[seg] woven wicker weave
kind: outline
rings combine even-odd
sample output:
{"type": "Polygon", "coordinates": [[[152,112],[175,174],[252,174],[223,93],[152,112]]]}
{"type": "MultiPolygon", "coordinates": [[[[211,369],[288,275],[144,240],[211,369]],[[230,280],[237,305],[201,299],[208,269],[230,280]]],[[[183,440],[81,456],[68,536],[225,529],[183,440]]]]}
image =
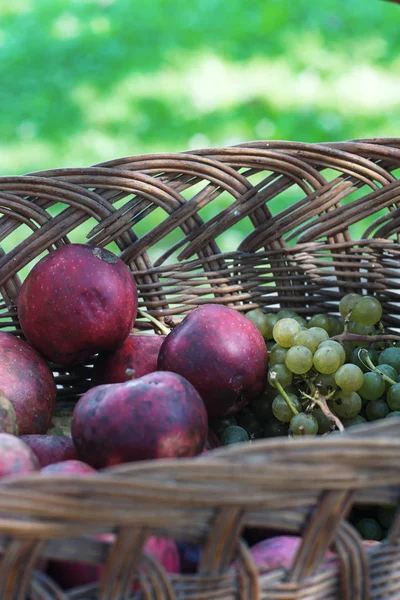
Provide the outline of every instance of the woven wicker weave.
{"type": "MultiPolygon", "coordinates": [[[[245,446],[216,450],[197,459],[146,462],[109,469],[100,474],[80,478],[32,475],[0,482],[0,544],[5,555],[0,566],[0,599],[95,599],[125,599],[140,560],[142,589],[132,597],[154,599],[245,600],[359,600],[400,598],[400,518],[396,520],[384,544],[365,552],[358,533],[345,521],[353,502],[398,503],[400,491],[400,426],[394,421],[360,427],[357,433],[298,442],[284,439],[260,441],[245,446]],[[304,541],[290,572],[278,570],[259,576],[240,534],[245,526],[265,527],[280,532],[302,532],[304,541]],[[168,577],[152,557],[142,555],[144,540],[153,533],[206,544],[198,574],[168,577]],[[64,592],[36,567],[39,558],[48,556],[107,563],[100,586],[64,592]],[[338,552],[340,566],[320,571],[325,550],[331,546],[338,552]],[[107,544],[86,536],[111,530],[119,534],[111,552],[107,544]],[[237,570],[228,568],[235,556],[239,561],[237,570]]],[[[52,248],[77,240],[110,248],[122,257],[135,273],[142,308],[160,319],[168,315],[178,320],[200,303],[219,302],[243,311],[259,306],[270,312],[289,307],[304,315],[327,311],[335,313],[340,296],[351,291],[378,293],[383,305],[386,325],[399,328],[400,182],[400,139],[370,139],[320,145],[288,142],[254,142],[233,147],[168,154],[134,156],[86,168],[60,169],[0,179],[0,246],[1,328],[20,334],[15,305],[21,282],[34,263],[52,248]],[[243,239],[235,226],[242,220],[243,239]]],[[[70,405],[89,385],[90,363],[78,369],[54,368],[58,385],[58,406],[70,405]]],[[[137,319],[137,330],[150,329],[149,321],[137,319]]]]}

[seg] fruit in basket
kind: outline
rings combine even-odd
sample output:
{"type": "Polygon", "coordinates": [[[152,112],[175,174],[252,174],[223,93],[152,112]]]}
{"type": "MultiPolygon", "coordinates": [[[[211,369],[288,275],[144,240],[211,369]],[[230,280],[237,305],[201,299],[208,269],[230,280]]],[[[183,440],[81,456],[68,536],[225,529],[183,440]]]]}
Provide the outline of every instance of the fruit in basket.
{"type": "Polygon", "coordinates": [[[136,379],[157,370],[157,362],[160,348],[165,338],[165,335],[142,335],[130,334],[126,340],[119,347],[114,350],[105,352],[99,354],[95,361],[92,380],[94,386],[109,383],[120,383],[132,379],[127,373],[127,369],[134,371],[136,379]]]}
{"type": "Polygon", "coordinates": [[[159,458],[188,457],[200,454],[204,447],[208,427],[206,410],[200,395],[190,383],[178,374],[165,371],[151,373],[140,378],[118,384],[107,384],[91,388],[78,401],[73,411],[71,426],[72,437],[80,459],[97,468],[133,461],[159,458]]]}
{"type": "Polygon", "coordinates": [[[209,427],[208,426],[208,431],[207,436],[204,447],[205,450],[211,450],[222,446],[221,440],[219,438],[215,432],[209,427]]]}
{"type": "Polygon", "coordinates": [[[12,403],[4,393],[0,389],[0,432],[9,433],[13,435],[19,435],[19,430],[15,410],[12,403]]]}
{"type": "Polygon", "coordinates": [[[94,468],[87,464],[79,460],[71,459],[49,464],[41,469],[41,474],[75,474],[88,474],[96,472],[94,468]]]}
{"type": "Polygon", "coordinates": [[[39,463],[36,456],[27,444],[19,438],[11,434],[2,432],[0,435],[0,477],[10,476],[22,474],[39,470],[39,463]]]}
{"type": "MultiPolygon", "coordinates": [[[[99,581],[105,568],[101,565],[97,565],[75,561],[49,561],[48,572],[52,579],[64,589],[69,589],[99,581]]],[[[143,551],[158,561],[159,564],[165,569],[167,573],[175,574],[180,572],[180,556],[175,541],[169,538],[158,536],[150,536],[146,541],[144,545],[143,551]]],[[[112,543],[114,539],[113,535],[105,534],[101,534],[95,537],[104,542],[112,543]]],[[[135,582],[132,585],[132,591],[136,591],[141,588],[139,583],[135,582]]]]}
{"type": "Polygon", "coordinates": [[[71,438],[66,436],[63,436],[40,434],[21,435],[21,439],[32,449],[39,461],[40,468],[63,461],[77,459],[76,450],[71,438]]]}
{"type": "Polygon", "coordinates": [[[82,244],[67,244],[44,257],[34,266],[23,283],[18,298],[18,314],[22,330],[29,342],[46,358],[56,363],[67,365],[83,362],[97,352],[117,348],[128,336],[136,319],[137,309],[137,290],[135,281],[127,265],[114,254],[105,249],[82,244]]]}
{"type": "Polygon", "coordinates": [[[46,433],[54,411],[56,396],[56,387],[53,375],[48,365],[39,353],[26,342],[9,333],[0,332],[0,388],[13,405],[16,415],[20,435],[46,433]]]}
{"type": "Polygon", "coordinates": [[[234,309],[219,304],[209,304],[198,307],[188,314],[167,336],[161,347],[157,366],[161,370],[172,371],[185,377],[197,390],[203,399],[210,417],[222,416],[238,402],[251,399],[261,393],[266,383],[267,365],[267,351],[264,339],[255,325],[243,315],[234,309]]]}
{"type": "MultiPolygon", "coordinates": [[[[301,536],[291,535],[282,535],[268,538],[259,542],[250,548],[251,555],[260,573],[275,569],[290,569],[293,563],[302,540],[301,536]]],[[[327,550],[321,570],[339,566],[339,561],[335,552],[327,550]]],[[[363,544],[365,548],[368,548],[380,544],[374,540],[365,540],[363,544]]]]}

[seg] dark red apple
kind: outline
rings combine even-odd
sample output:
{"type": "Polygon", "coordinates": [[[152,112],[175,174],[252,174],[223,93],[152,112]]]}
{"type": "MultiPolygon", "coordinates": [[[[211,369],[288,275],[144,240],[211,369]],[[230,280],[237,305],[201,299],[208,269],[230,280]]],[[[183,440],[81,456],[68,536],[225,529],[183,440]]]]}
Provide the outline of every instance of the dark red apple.
{"type": "Polygon", "coordinates": [[[265,341],[255,325],[241,313],[224,305],[208,304],[194,309],[166,337],[161,347],[158,362],[158,369],[176,372],[192,383],[203,399],[210,417],[222,416],[239,402],[253,398],[262,392],[266,384],[267,368],[267,351],[265,341]]]}
{"type": "Polygon", "coordinates": [[[118,384],[108,384],[95,387],[86,392],[78,401],[73,412],[71,426],[72,437],[80,459],[96,468],[104,467],[126,462],[158,458],[189,457],[199,454],[203,449],[207,433],[207,415],[203,401],[192,385],[182,377],[174,373],[164,372],[155,372],[134,380],[118,384]]]}
{"type": "Polygon", "coordinates": [[[39,463],[34,453],[24,441],[17,437],[7,433],[0,433],[0,477],[16,475],[36,471],[39,469],[39,463]]]}
{"type": "Polygon", "coordinates": [[[29,342],[46,358],[56,363],[68,365],[83,362],[91,356],[98,352],[115,348],[122,344],[129,334],[136,318],[137,310],[137,290],[135,281],[131,272],[126,264],[114,254],[105,249],[82,244],[68,244],[44,256],[33,268],[22,285],[18,299],[18,314],[22,330],[29,342]]]}
{"type": "Polygon", "coordinates": [[[39,462],[40,468],[63,461],[72,460],[77,458],[75,447],[71,438],[66,436],[32,434],[30,435],[24,435],[20,437],[33,451],[37,457],[39,462]]]}
{"type": "Polygon", "coordinates": [[[0,331],[0,388],[13,405],[15,411],[20,435],[47,433],[55,407],[56,395],[56,384],[52,373],[48,365],[41,355],[27,343],[11,334],[0,331]]]}
{"type": "MultiPolygon", "coordinates": [[[[69,589],[85,585],[99,581],[104,569],[103,565],[97,565],[74,561],[50,561],[48,570],[48,574],[64,589],[69,589]]],[[[144,545],[143,551],[156,559],[166,572],[175,574],[180,572],[180,557],[176,543],[170,538],[152,536],[147,539],[144,545]]],[[[100,534],[95,537],[100,540],[111,543],[115,541],[115,536],[111,534],[100,534]]],[[[132,592],[140,589],[140,585],[135,582],[132,586],[132,592]]]]}
{"type": "Polygon", "coordinates": [[[48,474],[75,474],[73,475],[80,474],[93,473],[97,471],[94,468],[87,464],[81,461],[72,459],[50,464],[42,468],[40,472],[45,475],[48,474]]]}
{"type": "Polygon", "coordinates": [[[92,381],[95,386],[108,383],[120,383],[132,379],[127,373],[127,369],[134,371],[136,379],[157,370],[157,363],[159,350],[166,336],[164,335],[144,335],[130,334],[126,340],[116,350],[101,353],[95,361],[92,381]]]}

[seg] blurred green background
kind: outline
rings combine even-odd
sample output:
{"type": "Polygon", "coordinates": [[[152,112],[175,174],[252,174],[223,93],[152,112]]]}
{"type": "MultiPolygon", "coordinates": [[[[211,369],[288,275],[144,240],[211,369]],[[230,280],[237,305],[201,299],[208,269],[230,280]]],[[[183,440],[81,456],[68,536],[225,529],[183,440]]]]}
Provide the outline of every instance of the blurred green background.
{"type": "Polygon", "coordinates": [[[376,136],[397,136],[400,128],[400,6],[380,0],[251,0],[85,0],[3,0],[0,4],[0,174],[19,174],[52,167],[83,166],[127,155],[233,144],[258,139],[280,139],[314,142],[376,136]]]}

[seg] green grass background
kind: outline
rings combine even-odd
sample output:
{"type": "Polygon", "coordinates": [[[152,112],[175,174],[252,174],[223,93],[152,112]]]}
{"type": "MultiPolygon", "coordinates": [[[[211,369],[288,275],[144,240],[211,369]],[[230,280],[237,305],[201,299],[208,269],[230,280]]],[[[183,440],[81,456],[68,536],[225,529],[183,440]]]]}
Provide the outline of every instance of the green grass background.
{"type": "MultiPolygon", "coordinates": [[[[233,144],[258,139],[275,139],[314,142],[376,136],[398,136],[400,128],[400,6],[380,0],[251,0],[68,0],[0,0],[0,175],[17,174],[54,167],[83,166],[127,155],[233,144]]],[[[289,194],[286,203],[297,199],[289,194]]]]}

